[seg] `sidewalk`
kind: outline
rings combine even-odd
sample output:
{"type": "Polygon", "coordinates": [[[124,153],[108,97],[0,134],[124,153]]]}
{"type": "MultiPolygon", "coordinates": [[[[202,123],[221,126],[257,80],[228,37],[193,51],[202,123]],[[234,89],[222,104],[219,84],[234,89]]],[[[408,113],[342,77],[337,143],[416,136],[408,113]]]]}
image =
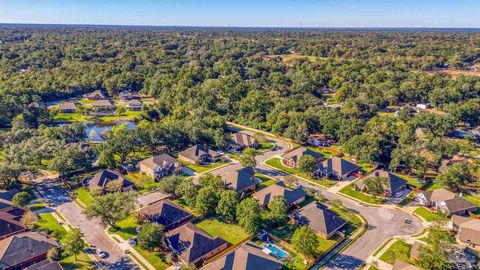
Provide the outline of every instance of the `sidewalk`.
{"type": "Polygon", "coordinates": [[[151,265],[145,258],[126,241],[123,238],[116,234],[109,234],[107,229],[105,232],[112,240],[116,242],[120,248],[126,251],[127,250],[132,254],[135,256],[130,256],[141,268],[145,268],[145,266],[150,270],[156,270],[156,268],[151,265]],[[136,260],[140,260],[140,264],[138,261],[136,260]]]}

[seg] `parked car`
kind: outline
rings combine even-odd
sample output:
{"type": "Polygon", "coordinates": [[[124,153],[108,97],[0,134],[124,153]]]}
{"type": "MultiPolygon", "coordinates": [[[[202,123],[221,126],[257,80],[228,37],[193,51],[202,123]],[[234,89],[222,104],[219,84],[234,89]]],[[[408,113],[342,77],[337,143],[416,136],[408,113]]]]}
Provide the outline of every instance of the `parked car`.
{"type": "Polygon", "coordinates": [[[298,182],[293,182],[292,185],[296,187],[301,187],[302,185],[298,182]]]}
{"type": "Polygon", "coordinates": [[[396,193],[395,192],[394,197],[398,198],[402,196],[404,194],[402,193],[404,192],[400,191],[396,193]]]}
{"type": "Polygon", "coordinates": [[[102,259],[107,257],[107,253],[104,251],[100,249],[96,249],[96,253],[101,257],[99,258],[103,258],[102,259]]]}

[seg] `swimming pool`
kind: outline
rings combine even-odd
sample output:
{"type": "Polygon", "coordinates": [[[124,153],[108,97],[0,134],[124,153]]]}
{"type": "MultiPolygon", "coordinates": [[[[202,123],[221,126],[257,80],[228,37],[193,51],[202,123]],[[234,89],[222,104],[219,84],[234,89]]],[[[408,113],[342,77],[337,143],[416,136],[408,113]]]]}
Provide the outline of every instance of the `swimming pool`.
{"type": "Polygon", "coordinates": [[[264,247],[265,248],[269,250],[271,255],[272,255],[278,258],[279,259],[284,259],[290,254],[285,251],[284,251],[280,248],[274,245],[270,244],[265,244],[264,247]]]}

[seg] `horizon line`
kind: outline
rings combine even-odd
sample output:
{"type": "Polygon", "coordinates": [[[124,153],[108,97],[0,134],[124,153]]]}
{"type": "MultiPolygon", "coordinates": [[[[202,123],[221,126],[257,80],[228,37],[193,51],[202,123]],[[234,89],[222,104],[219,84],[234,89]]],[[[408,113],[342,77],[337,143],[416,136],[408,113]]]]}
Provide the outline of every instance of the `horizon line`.
{"type": "Polygon", "coordinates": [[[446,27],[412,26],[236,26],[226,25],[222,26],[208,25],[162,25],[140,24],[97,24],[85,23],[87,24],[79,23],[16,23],[0,22],[0,26],[54,26],[89,27],[131,27],[162,28],[160,27],[169,28],[207,28],[230,29],[300,29],[313,30],[317,29],[356,30],[354,29],[365,30],[407,30],[411,29],[414,30],[480,30],[480,27],[446,27]]]}

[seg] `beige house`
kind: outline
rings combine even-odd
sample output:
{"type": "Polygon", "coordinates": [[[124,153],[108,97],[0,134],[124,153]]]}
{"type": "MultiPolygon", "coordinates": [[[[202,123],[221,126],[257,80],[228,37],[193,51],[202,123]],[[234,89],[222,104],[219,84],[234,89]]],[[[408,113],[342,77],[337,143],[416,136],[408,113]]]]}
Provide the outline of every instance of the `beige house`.
{"type": "Polygon", "coordinates": [[[159,179],[165,176],[182,172],[182,166],[179,161],[167,154],[161,154],[146,159],[139,162],[139,168],[140,172],[154,179],[159,179]]]}
{"type": "Polygon", "coordinates": [[[200,164],[206,162],[215,162],[219,161],[222,156],[219,152],[214,151],[210,149],[206,146],[200,145],[195,145],[183,151],[179,152],[178,156],[179,158],[180,159],[192,164],[200,164]]]}
{"type": "Polygon", "coordinates": [[[453,229],[457,234],[458,241],[470,244],[475,246],[480,245],[480,219],[473,218],[460,216],[456,215],[452,215],[452,225],[453,229]]]}
{"type": "Polygon", "coordinates": [[[253,148],[257,148],[259,145],[255,137],[245,133],[241,132],[237,132],[231,135],[232,144],[229,146],[234,149],[239,150],[250,147],[253,148]]]}
{"type": "Polygon", "coordinates": [[[95,91],[90,93],[86,95],[86,98],[89,100],[103,100],[107,99],[107,97],[102,91],[98,90],[95,91]]]}
{"type": "Polygon", "coordinates": [[[75,113],[77,109],[77,108],[74,102],[63,102],[58,105],[58,111],[62,113],[75,113]]]}
{"type": "Polygon", "coordinates": [[[477,210],[477,206],[474,204],[464,199],[452,192],[448,190],[442,188],[431,191],[421,192],[416,195],[416,201],[425,206],[430,208],[434,208],[437,210],[439,210],[448,215],[457,214],[461,215],[469,211],[473,212],[477,210]]]}
{"type": "Polygon", "coordinates": [[[303,156],[307,155],[312,156],[315,160],[316,163],[322,162],[325,158],[322,154],[314,151],[302,146],[301,146],[284,153],[283,158],[283,163],[288,166],[291,167],[296,168],[298,165],[298,163],[303,156]]]}
{"type": "Polygon", "coordinates": [[[250,166],[232,171],[222,176],[222,179],[225,183],[227,187],[235,191],[239,194],[245,193],[249,193],[255,191],[256,187],[256,182],[254,174],[254,169],[250,166]]]}
{"type": "Polygon", "coordinates": [[[284,186],[283,182],[278,182],[263,189],[259,191],[254,193],[253,196],[262,207],[267,207],[269,203],[274,197],[279,196],[283,197],[285,199],[288,206],[297,205],[304,201],[306,194],[303,188],[299,187],[293,190],[291,190],[284,186]]]}

